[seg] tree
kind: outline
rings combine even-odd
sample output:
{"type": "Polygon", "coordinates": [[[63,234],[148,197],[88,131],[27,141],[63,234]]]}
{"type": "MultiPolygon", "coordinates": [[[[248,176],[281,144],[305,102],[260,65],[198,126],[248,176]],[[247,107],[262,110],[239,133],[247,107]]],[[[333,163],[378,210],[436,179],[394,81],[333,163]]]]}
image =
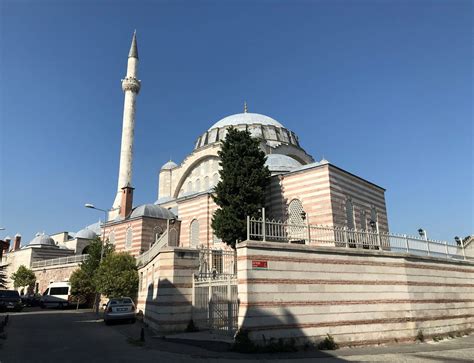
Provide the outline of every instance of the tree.
{"type": "Polygon", "coordinates": [[[16,272],[11,275],[11,279],[13,280],[15,288],[27,286],[28,290],[32,291],[36,281],[36,277],[34,272],[30,269],[23,265],[21,265],[16,272]]]}
{"type": "Polygon", "coordinates": [[[134,298],[137,293],[139,280],[135,258],[128,253],[124,252],[113,252],[105,258],[99,268],[95,277],[95,283],[99,292],[110,298],[125,296],[134,298]]]}
{"type": "Polygon", "coordinates": [[[6,289],[7,281],[7,276],[6,271],[7,265],[4,265],[0,266],[0,289],[6,289]]]}
{"type": "MultiPolygon", "coordinates": [[[[95,282],[95,277],[99,267],[102,245],[100,238],[97,238],[88,245],[88,258],[81,264],[80,268],[74,271],[70,277],[71,289],[71,294],[79,298],[83,297],[85,298],[98,291],[95,282]]],[[[104,246],[103,258],[105,259],[108,255],[112,253],[114,249],[113,245],[106,242],[104,246]]]]}
{"type": "Polygon", "coordinates": [[[220,208],[215,211],[212,220],[212,227],[217,237],[221,238],[224,242],[234,248],[236,240],[244,240],[246,236],[246,216],[257,216],[259,209],[264,206],[265,196],[265,191],[270,182],[270,172],[265,165],[266,158],[265,153],[259,148],[259,140],[252,138],[248,131],[240,131],[230,128],[219,152],[221,170],[220,175],[220,180],[215,188],[214,200],[220,208]]]}

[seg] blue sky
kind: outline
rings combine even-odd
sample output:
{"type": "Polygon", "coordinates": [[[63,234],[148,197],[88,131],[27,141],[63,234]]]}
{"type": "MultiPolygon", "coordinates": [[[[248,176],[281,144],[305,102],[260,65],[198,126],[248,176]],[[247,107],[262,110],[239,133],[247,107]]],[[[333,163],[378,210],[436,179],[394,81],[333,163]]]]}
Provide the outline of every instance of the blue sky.
{"type": "Polygon", "coordinates": [[[117,2],[83,1],[2,1],[0,12],[1,56],[0,133],[1,139],[0,226],[8,228],[0,236],[22,233],[25,244],[38,232],[75,231],[98,220],[102,215],[82,206],[88,202],[104,209],[112,205],[117,181],[123,100],[120,82],[124,75],[132,31],[137,28],[142,86],[137,103],[134,170],[135,204],[156,201],[158,168],[171,157],[179,162],[191,152],[196,137],[225,115],[241,112],[244,99],[248,101],[249,111],[270,115],[298,134],[303,147],[318,160],[324,157],[334,164],[385,188],[390,230],[413,235],[422,226],[433,239],[447,239],[474,233],[473,209],[472,6],[470,1],[288,1],[144,1],[117,2]]]}

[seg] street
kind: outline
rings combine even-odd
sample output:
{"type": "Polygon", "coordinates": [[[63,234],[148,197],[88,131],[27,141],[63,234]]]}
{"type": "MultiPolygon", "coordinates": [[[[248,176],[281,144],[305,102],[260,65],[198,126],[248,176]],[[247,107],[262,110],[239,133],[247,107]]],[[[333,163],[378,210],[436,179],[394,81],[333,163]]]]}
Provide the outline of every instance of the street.
{"type": "MultiPolygon", "coordinates": [[[[282,362],[294,361],[341,362],[353,361],[366,362],[451,362],[467,363],[474,361],[474,335],[435,343],[396,345],[381,347],[347,348],[329,352],[307,351],[292,353],[264,354],[243,354],[225,351],[217,344],[196,346],[176,339],[153,337],[154,333],[145,328],[145,343],[140,342],[141,323],[131,324],[117,324],[105,326],[102,319],[89,310],[42,310],[35,308],[26,308],[22,313],[10,313],[9,322],[6,328],[7,340],[0,340],[0,363],[25,362],[97,362],[106,360],[114,362],[147,362],[158,361],[162,362],[229,361],[241,360],[252,361],[271,361],[278,360],[282,362]]],[[[1,313],[0,320],[6,315],[1,313]]]]}

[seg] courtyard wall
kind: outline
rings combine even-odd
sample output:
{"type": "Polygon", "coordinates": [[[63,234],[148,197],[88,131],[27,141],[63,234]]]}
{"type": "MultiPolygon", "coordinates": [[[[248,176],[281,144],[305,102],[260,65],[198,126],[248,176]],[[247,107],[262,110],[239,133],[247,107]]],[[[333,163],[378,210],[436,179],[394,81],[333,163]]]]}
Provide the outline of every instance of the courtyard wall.
{"type": "Polygon", "coordinates": [[[140,279],[137,308],[143,315],[144,321],[154,329],[160,331],[169,332],[184,331],[192,317],[192,299],[193,277],[194,273],[198,271],[199,263],[199,251],[195,249],[176,247],[165,247],[148,263],[138,269],[140,279]]]}
{"type": "Polygon", "coordinates": [[[420,330],[427,337],[472,331],[474,327],[474,262],[448,260],[438,258],[418,257],[402,253],[340,248],[328,248],[279,243],[247,241],[239,244],[237,249],[238,261],[239,327],[248,330],[252,340],[261,343],[272,338],[295,338],[298,343],[321,340],[329,332],[340,345],[364,345],[394,342],[413,341],[420,330]]]}

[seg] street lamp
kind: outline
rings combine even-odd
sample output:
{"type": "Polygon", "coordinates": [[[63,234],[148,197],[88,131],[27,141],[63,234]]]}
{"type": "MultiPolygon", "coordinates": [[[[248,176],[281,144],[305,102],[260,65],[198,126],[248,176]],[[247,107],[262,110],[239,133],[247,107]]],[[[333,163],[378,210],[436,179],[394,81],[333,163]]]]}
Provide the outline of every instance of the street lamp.
{"type": "Polygon", "coordinates": [[[426,229],[425,231],[423,228],[419,228],[418,231],[419,235],[426,240],[428,240],[426,229]]]}
{"type": "MultiPolygon", "coordinates": [[[[102,262],[103,258],[104,250],[105,238],[106,220],[107,222],[108,211],[104,209],[96,208],[93,204],[87,203],[83,206],[90,209],[93,209],[104,212],[104,216],[103,231],[103,236],[102,240],[101,245],[100,264],[102,262]]],[[[100,313],[99,312],[99,305],[100,301],[99,294],[97,291],[96,296],[96,314],[100,313]]]]}

